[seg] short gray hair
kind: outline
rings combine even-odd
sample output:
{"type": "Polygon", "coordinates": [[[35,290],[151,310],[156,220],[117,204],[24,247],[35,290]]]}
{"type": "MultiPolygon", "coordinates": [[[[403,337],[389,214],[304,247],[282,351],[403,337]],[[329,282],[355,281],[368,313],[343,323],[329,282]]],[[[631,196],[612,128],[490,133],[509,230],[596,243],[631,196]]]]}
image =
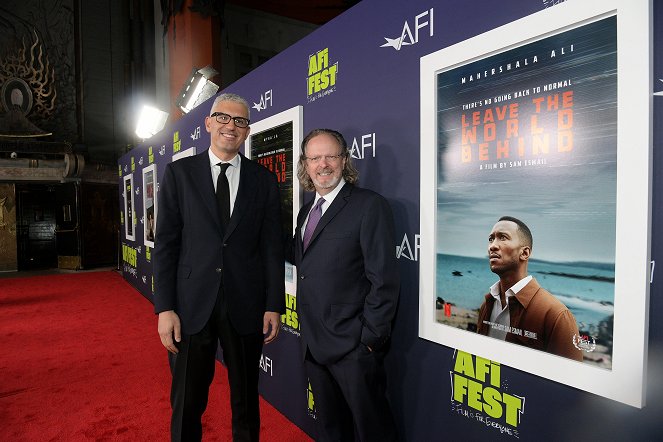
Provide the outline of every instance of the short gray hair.
{"type": "Polygon", "coordinates": [[[211,115],[212,111],[217,104],[223,101],[229,101],[239,103],[245,107],[247,111],[247,117],[250,121],[250,107],[247,101],[242,97],[236,94],[230,93],[222,93],[215,99],[210,110],[211,115]]]}

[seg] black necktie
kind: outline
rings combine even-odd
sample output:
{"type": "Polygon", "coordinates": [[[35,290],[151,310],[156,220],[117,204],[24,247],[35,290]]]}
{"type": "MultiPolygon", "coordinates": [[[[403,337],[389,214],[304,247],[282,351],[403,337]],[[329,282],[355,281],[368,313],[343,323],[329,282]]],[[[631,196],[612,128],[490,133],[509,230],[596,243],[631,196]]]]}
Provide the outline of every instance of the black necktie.
{"type": "Polygon", "coordinates": [[[219,214],[224,231],[228,223],[230,216],[230,196],[229,183],[225,172],[230,165],[230,163],[218,163],[221,169],[220,173],[217,180],[216,192],[219,214]]]}

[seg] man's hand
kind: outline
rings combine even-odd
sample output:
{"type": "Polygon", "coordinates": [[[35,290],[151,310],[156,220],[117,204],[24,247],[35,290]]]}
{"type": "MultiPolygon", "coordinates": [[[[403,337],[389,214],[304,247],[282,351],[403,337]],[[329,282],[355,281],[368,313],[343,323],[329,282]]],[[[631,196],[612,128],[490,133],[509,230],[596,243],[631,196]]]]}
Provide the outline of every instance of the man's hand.
{"type": "Polygon", "coordinates": [[[264,343],[267,344],[274,340],[277,336],[280,328],[280,314],[277,312],[265,312],[263,322],[263,334],[266,335],[264,339],[264,343]],[[267,335],[268,331],[270,333],[267,335]]]}
{"type": "Polygon", "coordinates": [[[178,350],[173,341],[180,342],[181,340],[181,329],[180,320],[177,314],[172,310],[159,313],[158,318],[158,332],[162,343],[167,350],[172,353],[177,354],[178,350]]]}

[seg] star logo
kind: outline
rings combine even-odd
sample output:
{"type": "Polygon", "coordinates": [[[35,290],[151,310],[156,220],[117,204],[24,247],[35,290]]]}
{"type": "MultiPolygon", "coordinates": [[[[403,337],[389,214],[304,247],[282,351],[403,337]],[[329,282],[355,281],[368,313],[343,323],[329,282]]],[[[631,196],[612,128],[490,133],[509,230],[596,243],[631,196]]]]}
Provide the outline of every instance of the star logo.
{"type": "Polygon", "coordinates": [[[200,126],[199,126],[190,134],[190,138],[193,140],[196,140],[200,138],[201,131],[200,130],[200,126]]]}
{"type": "Polygon", "coordinates": [[[402,37],[392,39],[387,37],[383,37],[386,41],[387,42],[380,46],[381,47],[393,47],[396,51],[400,51],[401,47],[404,45],[409,45],[413,44],[409,42],[404,42],[404,38],[402,37]]]}
{"type": "Polygon", "coordinates": [[[419,43],[420,36],[427,34],[429,37],[433,37],[434,33],[434,10],[432,8],[416,15],[412,21],[412,25],[406,20],[403,25],[400,36],[395,38],[384,37],[385,43],[379,47],[391,47],[398,51],[400,51],[403,46],[410,46],[419,43]]]}
{"type": "Polygon", "coordinates": [[[259,112],[266,109],[269,103],[270,107],[272,104],[272,89],[270,89],[261,94],[259,103],[253,102],[253,104],[252,108],[259,112]]]}

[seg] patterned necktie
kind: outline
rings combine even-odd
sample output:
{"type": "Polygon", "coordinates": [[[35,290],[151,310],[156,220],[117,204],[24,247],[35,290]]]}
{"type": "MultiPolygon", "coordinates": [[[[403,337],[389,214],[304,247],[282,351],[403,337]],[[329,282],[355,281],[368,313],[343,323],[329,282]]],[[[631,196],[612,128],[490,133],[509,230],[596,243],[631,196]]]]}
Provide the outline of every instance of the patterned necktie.
{"type": "Polygon", "coordinates": [[[220,218],[225,231],[230,217],[230,196],[229,183],[226,175],[226,171],[230,165],[230,163],[218,163],[221,169],[221,171],[217,179],[216,194],[220,218]]]}
{"type": "Polygon", "coordinates": [[[303,240],[303,247],[305,251],[312,237],[316,227],[320,220],[322,215],[322,205],[325,201],[324,198],[320,198],[315,206],[311,212],[310,212],[308,221],[305,230],[303,240]]]}

